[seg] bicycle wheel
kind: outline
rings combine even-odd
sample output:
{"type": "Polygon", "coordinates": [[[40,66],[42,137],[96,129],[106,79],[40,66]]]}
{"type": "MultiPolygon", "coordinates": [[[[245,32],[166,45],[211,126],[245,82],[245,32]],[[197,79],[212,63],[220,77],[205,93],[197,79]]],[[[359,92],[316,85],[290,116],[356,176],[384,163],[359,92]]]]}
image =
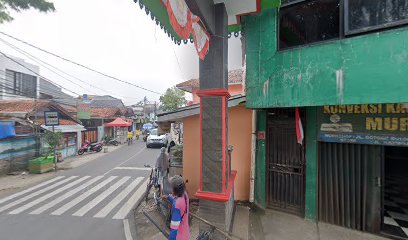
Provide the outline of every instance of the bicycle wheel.
{"type": "Polygon", "coordinates": [[[148,180],[145,196],[145,202],[149,201],[148,200],[148,197],[152,186],[153,184],[153,170],[151,170],[151,173],[149,177],[149,182],[148,180]]]}

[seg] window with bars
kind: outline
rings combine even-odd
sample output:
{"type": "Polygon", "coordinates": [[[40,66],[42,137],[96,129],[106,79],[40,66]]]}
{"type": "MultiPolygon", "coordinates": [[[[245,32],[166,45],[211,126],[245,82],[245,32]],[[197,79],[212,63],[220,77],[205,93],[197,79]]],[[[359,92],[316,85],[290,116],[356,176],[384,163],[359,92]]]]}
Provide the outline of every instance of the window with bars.
{"type": "Polygon", "coordinates": [[[3,87],[6,91],[7,92],[12,94],[26,97],[35,98],[37,94],[37,77],[27,74],[10,70],[6,70],[6,81],[3,87]]]}

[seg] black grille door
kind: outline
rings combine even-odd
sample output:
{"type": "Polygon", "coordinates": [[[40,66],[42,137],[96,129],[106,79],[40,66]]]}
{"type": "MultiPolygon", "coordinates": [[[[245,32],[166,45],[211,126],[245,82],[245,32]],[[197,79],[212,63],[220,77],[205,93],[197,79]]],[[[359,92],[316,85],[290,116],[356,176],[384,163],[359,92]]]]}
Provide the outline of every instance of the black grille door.
{"type": "Polygon", "coordinates": [[[293,213],[300,215],[304,215],[304,190],[305,156],[304,147],[297,143],[295,120],[295,116],[294,111],[288,110],[281,110],[277,112],[271,113],[268,119],[268,129],[267,168],[267,201],[268,207],[277,209],[293,213]]]}

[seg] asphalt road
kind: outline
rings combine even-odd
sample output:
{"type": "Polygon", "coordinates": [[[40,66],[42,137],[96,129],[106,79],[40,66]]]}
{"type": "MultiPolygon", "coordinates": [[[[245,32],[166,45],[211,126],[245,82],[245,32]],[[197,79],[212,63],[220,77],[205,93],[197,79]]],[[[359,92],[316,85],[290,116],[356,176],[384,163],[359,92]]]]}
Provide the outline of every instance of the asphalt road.
{"type": "Polygon", "coordinates": [[[154,165],[156,157],[159,153],[159,149],[146,149],[144,141],[140,140],[129,146],[125,146],[118,150],[107,154],[93,161],[74,169],[58,173],[56,177],[0,199],[0,240],[7,240],[114,240],[125,239],[124,221],[133,207],[140,199],[146,187],[146,181],[150,171],[144,167],[145,164],[154,165]]]}

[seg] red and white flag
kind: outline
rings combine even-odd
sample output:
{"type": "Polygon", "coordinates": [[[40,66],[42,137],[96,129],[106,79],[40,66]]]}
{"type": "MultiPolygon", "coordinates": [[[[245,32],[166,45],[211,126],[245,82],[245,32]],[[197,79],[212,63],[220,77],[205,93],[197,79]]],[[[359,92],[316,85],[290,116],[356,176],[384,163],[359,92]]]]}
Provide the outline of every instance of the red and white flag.
{"type": "Polygon", "coordinates": [[[296,111],[295,115],[296,121],[296,129],[297,141],[299,144],[303,144],[304,134],[302,123],[300,118],[299,109],[300,108],[296,107],[296,111]]]}

